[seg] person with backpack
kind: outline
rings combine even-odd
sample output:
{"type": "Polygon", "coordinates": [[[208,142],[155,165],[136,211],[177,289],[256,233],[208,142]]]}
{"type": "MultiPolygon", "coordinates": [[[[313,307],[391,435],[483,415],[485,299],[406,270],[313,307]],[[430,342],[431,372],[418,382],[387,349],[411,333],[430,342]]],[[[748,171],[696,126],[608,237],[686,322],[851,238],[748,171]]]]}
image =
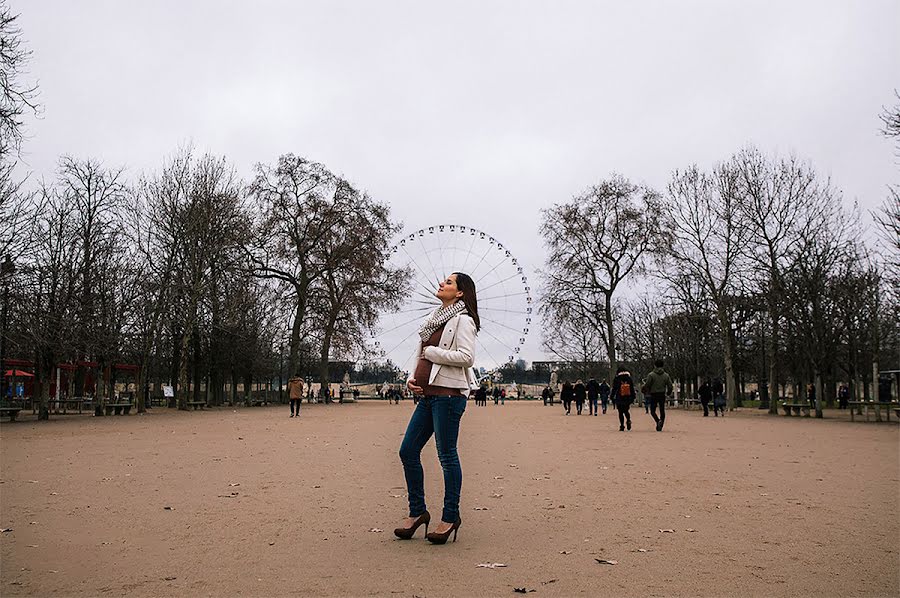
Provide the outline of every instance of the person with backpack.
{"type": "Polygon", "coordinates": [[[663,369],[664,361],[658,358],[655,362],[655,368],[645,379],[643,392],[650,397],[651,403],[651,414],[656,424],[657,431],[662,431],[665,423],[665,405],[667,397],[673,392],[673,385],[669,374],[663,369]],[[657,415],[657,407],[659,410],[659,415],[657,415]]]}
{"type": "Polygon", "coordinates": [[[631,430],[630,406],[634,402],[635,394],[634,382],[629,372],[624,368],[620,366],[613,381],[611,392],[611,397],[614,405],[617,410],[620,424],[620,431],[631,430]]]}
{"type": "Polygon", "coordinates": [[[561,390],[561,398],[565,411],[566,415],[569,415],[571,410],[571,404],[574,397],[574,390],[572,385],[567,379],[563,383],[561,390]]]}
{"type": "Polygon", "coordinates": [[[597,415],[598,408],[599,386],[598,382],[593,377],[586,384],[589,408],[589,415],[597,415]]]}
{"type": "Polygon", "coordinates": [[[607,409],[610,396],[611,388],[605,378],[599,387],[600,401],[603,415],[607,412],[607,409]]]}

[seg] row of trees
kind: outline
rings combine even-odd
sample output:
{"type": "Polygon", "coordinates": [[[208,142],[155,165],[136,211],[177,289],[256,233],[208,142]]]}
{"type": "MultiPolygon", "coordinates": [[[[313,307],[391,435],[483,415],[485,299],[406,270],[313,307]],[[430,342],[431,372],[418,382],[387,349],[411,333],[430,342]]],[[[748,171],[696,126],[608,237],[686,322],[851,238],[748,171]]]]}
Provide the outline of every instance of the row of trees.
{"type": "MultiPolygon", "coordinates": [[[[270,379],[286,360],[287,372],[313,373],[327,385],[329,359],[356,355],[364,349],[363,340],[378,311],[395,301],[405,274],[388,268],[389,241],[398,228],[387,208],[323,166],[293,155],[282,155],[275,165],[258,164],[250,181],[243,181],[225,158],[196,154],[189,148],[179,151],[158,170],[129,181],[124,171],[90,160],[62,157],[55,179],[29,189],[6,178],[0,222],[14,270],[4,282],[8,292],[7,357],[33,358],[42,415],[46,417],[50,383],[60,362],[93,361],[101,372],[113,363],[125,361],[141,366],[137,387],[144,389],[149,377],[174,382],[179,406],[186,409],[190,388],[197,394],[205,381],[214,404],[224,403],[226,382],[235,394],[239,381],[247,390],[257,375],[270,379]]],[[[109,394],[100,376],[97,396],[109,394]]],[[[138,410],[144,409],[143,393],[139,393],[138,410]]]]}
{"type": "Polygon", "coordinates": [[[899,348],[897,330],[898,300],[897,269],[900,202],[895,188],[876,216],[885,244],[873,249],[856,209],[845,208],[839,191],[808,164],[792,157],[770,156],[748,147],[706,171],[696,165],[674,172],[664,194],[615,176],[544,212],[545,243],[549,251],[544,275],[545,348],[565,361],[588,364],[606,362],[611,378],[620,361],[648,370],[654,357],[664,356],[690,390],[703,377],[723,374],[730,405],[740,400],[738,385],[749,378],[760,383],[761,398],[774,413],[778,405],[767,396],[788,384],[813,381],[819,397],[834,397],[836,381],[848,381],[854,394],[866,393],[865,380],[877,382],[879,363],[897,363],[899,348]]]}
{"type": "MultiPolygon", "coordinates": [[[[92,159],[63,156],[52,180],[35,183],[16,176],[16,164],[25,135],[25,116],[39,112],[38,87],[28,79],[27,66],[31,53],[23,42],[16,15],[0,0],[0,253],[3,294],[3,334],[0,359],[17,358],[34,362],[41,417],[46,419],[50,385],[59,362],[93,363],[100,400],[113,391],[105,386],[112,363],[125,362],[139,365],[138,390],[143,391],[150,379],[174,384],[179,407],[186,408],[191,388],[197,401],[204,381],[213,403],[222,404],[227,382],[234,402],[239,381],[247,391],[256,377],[271,379],[275,371],[293,373],[315,374],[322,384],[329,382],[329,359],[349,358],[364,352],[364,338],[380,310],[391,306],[405,290],[405,272],[389,268],[390,240],[399,229],[386,206],[320,164],[287,153],[274,164],[257,164],[249,180],[243,180],[225,158],[182,148],[153,172],[135,176],[92,159]]],[[[74,388],[83,388],[86,371],[78,368],[74,388]]],[[[138,411],[144,410],[144,392],[138,392],[138,411]]]]}

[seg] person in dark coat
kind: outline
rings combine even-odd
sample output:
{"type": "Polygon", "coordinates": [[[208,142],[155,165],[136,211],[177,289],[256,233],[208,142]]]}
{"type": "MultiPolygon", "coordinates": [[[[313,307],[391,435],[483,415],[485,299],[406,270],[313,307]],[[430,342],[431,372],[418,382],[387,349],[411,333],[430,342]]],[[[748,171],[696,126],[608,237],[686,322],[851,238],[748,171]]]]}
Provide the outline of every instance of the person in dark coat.
{"type": "Polygon", "coordinates": [[[698,390],[698,396],[704,412],[704,417],[708,417],[709,411],[709,404],[712,398],[712,389],[708,378],[706,379],[698,390]]]}
{"type": "Polygon", "coordinates": [[[634,402],[636,389],[635,390],[634,382],[629,372],[624,368],[619,368],[616,376],[613,381],[611,392],[612,401],[618,412],[620,427],[620,431],[631,430],[630,406],[634,402]]]}
{"type": "Polygon", "coordinates": [[[487,394],[486,389],[484,385],[480,385],[475,394],[475,398],[476,406],[486,406],[487,394]]]}
{"type": "Polygon", "coordinates": [[[577,415],[581,415],[586,397],[586,388],[583,382],[579,379],[574,386],[573,391],[574,395],[574,399],[576,404],[577,415]]]}
{"type": "Polygon", "coordinates": [[[719,378],[715,378],[711,386],[713,397],[714,416],[718,417],[720,409],[723,417],[725,414],[726,401],[724,391],[724,386],[722,382],[719,378]]]}
{"type": "Polygon", "coordinates": [[[838,393],[839,405],[839,409],[847,409],[849,402],[849,387],[846,385],[841,385],[838,393]]]}
{"type": "Polygon", "coordinates": [[[607,408],[610,396],[611,388],[605,379],[604,379],[602,383],[600,384],[599,389],[600,400],[603,414],[607,413],[607,408]]]}
{"type": "Polygon", "coordinates": [[[571,410],[571,404],[574,397],[574,390],[572,384],[567,380],[563,382],[561,390],[561,398],[565,411],[566,415],[569,415],[571,410]]]}
{"type": "Polygon", "coordinates": [[[598,404],[599,390],[600,386],[596,379],[592,378],[586,384],[589,408],[589,415],[592,415],[596,416],[598,411],[598,404]]]}

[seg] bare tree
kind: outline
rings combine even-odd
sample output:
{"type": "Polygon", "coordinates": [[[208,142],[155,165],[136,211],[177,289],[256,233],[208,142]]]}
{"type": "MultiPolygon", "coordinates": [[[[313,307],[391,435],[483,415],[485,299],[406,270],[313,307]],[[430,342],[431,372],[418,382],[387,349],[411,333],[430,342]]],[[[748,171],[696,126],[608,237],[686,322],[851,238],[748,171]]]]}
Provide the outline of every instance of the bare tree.
{"type": "Polygon", "coordinates": [[[713,307],[724,351],[724,360],[726,395],[729,408],[734,408],[737,391],[734,366],[736,350],[733,329],[734,298],[738,293],[738,286],[741,251],[747,240],[748,230],[738,209],[737,184],[738,173],[733,163],[717,165],[710,174],[703,173],[695,165],[682,172],[675,172],[668,188],[667,209],[671,219],[672,239],[669,256],[674,265],[672,272],[663,271],[661,275],[670,279],[688,276],[702,286],[713,307]]]}
{"type": "MultiPolygon", "coordinates": [[[[175,212],[164,216],[176,232],[176,255],[172,281],[173,304],[179,309],[174,317],[181,335],[178,359],[178,409],[187,409],[188,394],[190,390],[189,377],[192,355],[195,360],[200,341],[199,327],[202,303],[209,297],[213,280],[211,275],[213,268],[240,268],[244,257],[243,248],[247,241],[250,228],[249,218],[241,203],[242,184],[234,170],[223,158],[205,155],[195,160],[189,154],[182,169],[177,172],[187,176],[175,187],[167,208],[175,212]]],[[[199,391],[199,382],[194,375],[195,393],[199,391]]]]}
{"type": "Polygon", "coordinates": [[[19,150],[24,134],[23,130],[24,126],[23,116],[28,112],[37,113],[39,108],[37,101],[38,88],[36,84],[23,82],[21,77],[26,73],[25,68],[31,57],[31,51],[26,48],[22,40],[22,32],[16,21],[20,15],[13,14],[5,0],[0,0],[0,161],[5,162],[10,154],[19,150]]]}
{"type": "MultiPolygon", "coordinates": [[[[834,194],[829,181],[821,181],[812,167],[794,158],[769,158],[754,148],[748,148],[738,153],[732,160],[737,171],[742,217],[748,226],[749,238],[746,247],[746,254],[756,275],[756,282],[765,298],[768,321],[767,347],[768,387],[774,393],[778,387],[778,356],[783,320],[782,314],[786,280],[799,262],[803,238],[828,221],[825,217],[833,204],[834,194]]],[[[777,394],[770,403],[769,413],[777,414],[777,394]]]]}
{"type": "Polygon", "coordinates": [[[389,241],[399,228],[390,218],[387,206],[376,202],[322,165],[291,154],[280,156],[276,167],[258,164],[251,190],[259,216],[256,246],[248,253],[256,276],[281,282],[292,304],[288,367],[291,375],[297,372],[307,340],[314,337],[319,347],[319,375],[326,384],[328,356],[335,338],[354,344],[359,338],[359,330],[373,324],[377,311],[400,297],[406,288],[400,273],[388,270],[389,241]],[[334,337],[337,330],[344,330],[340,337],[334,337]]]}
{"type": "MultiPolygon", "coordinates": [[[[578,313],[574,314],[569,311],[583,309],[582,304],[575,302],[555,302],[552,309],[546,309],[542,340],[543,349],[563,361],[580,365],[580,376],[587,377],[590,366],[600,361],[605,353],[602,349],[603,341],[599,334],[597,325],[585,326],[584,322],[591,320],[595,314],[578,313]]],[[[542,308],[549,305],[551,301],[556,301],[557,297],[550,297],[547,302],[542,303],[542,308]]]]}
{"type": "MultiPolygon", "coordinates": [[[[71,207],[75,229],[75,237],[78,253],[78,285],[79,305],[76,319],[77,331],[77,357],[81,360],[91,360],[98,363],[97,389],[97,413],[103,413],[102,407],[110,389],[104,387],[106,378],[103,374],[115,354],[120,330],[109,330],[124,315],[115,313],[119,308],[109,302],[117,303],[118,295],[111,297],[108,285],[113,282],[108,277],[120,278],[123,272],[110,272],[118,269],[111,263],[117,260],[117,265],[124,269],[125,262],[117,259],[121,256],[121,245],[119,241],[121,209],[124,201],[123,170],[105,168],[101,162],[91,159],[81,160],[65,155],[60,161],[57,183],[59,192],[71,207]]],[[[126,288],[125,281],[120,279],[116,282],[126,288]]]]}
{"type": "Polygon", "coordinates": [[[59,194],[55,188],[46,186],[41,189],[42,209],[35,221],[33,228],[27,231],[29,243],[28,259],[17,272],[18,311],[17,318],[22,335],[21,344],[33,351],[35,358],[35,390],[40,404],[38,419],[49,419],[49,392],[54,368],[60,359],[73,350],[72,341],[75,331],[73,324],[77,316],[78,290],[78,251],[76,222],[72,204],[59,194]]]}
{"type": "Polygon", "coordinates": [[[545,288],[542,308],[546,316],[570,304],[578,306],[565,311],[569,316],[586,315],[583,326],[593,326],[604,343],[610,366],[610,380],[614,375],[617,364],[616,352],[616,337],[613,314],[613,300],[621,284],[633,273],[642,272],[647,254],[661,252],[667,241],[661,224],[659,195],[650,188],[633,184],[621,176],[615,175],[569,201],[543,211],[544,242],[548,252],[543,275],[545,288]]]}

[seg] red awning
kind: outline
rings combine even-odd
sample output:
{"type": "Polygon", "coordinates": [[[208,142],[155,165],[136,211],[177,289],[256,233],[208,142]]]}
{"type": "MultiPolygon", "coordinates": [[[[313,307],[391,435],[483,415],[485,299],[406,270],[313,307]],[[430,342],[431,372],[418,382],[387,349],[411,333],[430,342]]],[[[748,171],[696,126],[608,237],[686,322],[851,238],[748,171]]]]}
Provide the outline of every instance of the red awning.
{"type": "Polygon", "coordinates": [[[5,377],[34,377],[34,374],[21,370],[6,370],[4,374],[5,377]]]}

